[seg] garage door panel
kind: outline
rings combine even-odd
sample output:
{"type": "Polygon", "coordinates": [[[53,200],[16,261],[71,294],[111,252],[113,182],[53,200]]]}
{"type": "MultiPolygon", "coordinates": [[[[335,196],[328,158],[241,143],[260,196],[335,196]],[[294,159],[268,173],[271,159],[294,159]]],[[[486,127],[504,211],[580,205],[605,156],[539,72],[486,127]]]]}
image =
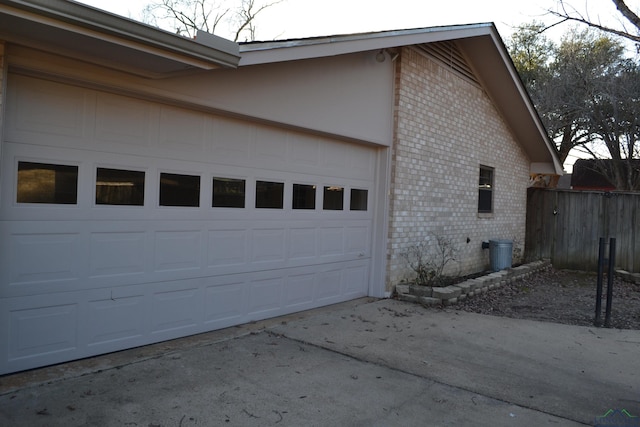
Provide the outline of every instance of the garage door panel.
{"type": "Polygon", "coordinates": [[[249,296],[247,313],[251,318],[260,319],[279,314],[282,306],[281,299],[283,288],[283,278],[280,274],[274,277],[266,277],[250,281],[248,285],[248,292],[249,296]]]}
{"type": "Polygon", "coordinates": [[[353,177],[356,178],[366,179],[370,177],[375,173],[376,161],[375,152],[368,147],[356,145],[347,146],[347,157],[348,169],[353,173],[353,177]]]}
{"type": "Polygon", "coordinates": [[[366,296],[367,292],[367,285],[369,282],[369,271],[366,264],[361,264],[359,265],[353,265],[346,268],[344,274],[344,295],[356,298],[359,297],[366,296]]]}
{"type": "Polygon", "coordinates": [[[147,147],[151,145],[151,118],[158,113],[158,108],[150,103],[96,91],[96,114],[94,136],[96,146],[131,146],[147,147]]]}
{"type": "Polygon", "coordinates": [[[315,296],[317,301],[326,303],[330,303],[338,301],[341,293],[342,283],[342,269],[337,266],[332,269],[326,270],[319,273],[316,281],[315,296]]]}
{"type": "Polygon", "coordinates": [[[185,270],[194,270],[201,269],[202,265],[203,246],[202,243],[202,232],[199,230],[173,230],[171,231],[160,231],[155,233],[154,240],[154,251],[155,255],[154,266],[154,271],[164,273],[185,270]]]}
{"type": "Polygon", "coordinates": [[[145,334],[144,317],[139,314],[146,309],[144,295],[136,295],[123,297],[113,296],[108,298],[93,300],[89,300],[87,308],[87,317],[92,318],[91,322],[87,322],[86,340],[89,347],[103,347],[107,349],[112,348],[117,342],[134,342],[145,334]]]}
{"type": "Polygon", "coordinates": [[[211,153],[214,158],[219,158],[221,163],[226,163],[234,165],[246,165],[250,158],[250,152],[251,142],[254,140],[255,130],[254,126],[249,126],[244,122],[238,120],[218,118],[213,118],[213,131],[210,136],[211,149],[211,153]]]}
{"type": "Polygon", "coordinates": [[[285,261],[285,228],[270,228],[268,229],[254,229],[251,233],[251,259],[252,263],[263,263],[267,262],[276,263],[281,263],[285,261]]]}
{"type": "Polygon", "coordinates": [[[6,141],[19,141],[54,146],[70,146],[82,144],[86,136],[84,130],[86,111],[91,104],[87,98],[86,92],[82,89],[45,81],[18,76],[12,76],[12,85],[8,85],[7,100],[6,141]]]}
{"type": "Polygon", "coordinates": [[[322,257],[333,256],[339,256],[344,254],[344,227],[325,227],[319,229],[320,237],[320,254],[322,257]]]}
{"type": "Polygon", "coordinates": [[[307,273],[303,274],[291,274],[286,279],[284,293],[286,307],[287,306],[292,308],[298,306],[309,307],[313,305],[314,289],[315,287],[316,275],[311,273],[307,273]]]}
{"type": "Polygon", "coordinates": [[[303,260],[308,260],[316,257],[318,252],[317,233],[317,228],[313,226],[314,227],[296,228],[291,228],[289,231],[289,259],[302,261],[303,260]]]}
{"type": "Polygon", "coordinates": [[[247,244],[249,231],[245,229],[225,229],[223,230],[209,230],[208,245],[208,266],[213,268],[229,266],[236,266],[245,264],[248,258],[248,246],[247,244]]]}
{"type": "Polygon", "coordinates": [[[77,331],[79,304],[75,303],[63,303],[64,299],[60,298],[53,298],[47,306],[34,306],[27,304],[14,306],[9,308],[8,339],[9,344],[8,357],[9,361],[32,358],[47,357],[48,355],[65,352],[70,353],[75,351],[78,346],[78,335],[77,331]]]}
{"type": "Polygon", "coordinates": [[[109,232],[98,232],[90,234],[90,277],[103,277],[136,274],[144,273],[146,268],[146,236],[144,231],[134,231],[130,232],[122,231],[111,231],[109,232]]]}
{"type": "Polygon", "coordinates": [[[81,241],[79,233],[32,233],[30,234],[11,234],[9,242],[10,254],[8,262],[4,267],[9,271],[9,283],[13,286],[38,282],[52,282],[78,279],[80,275],[78,260],[82,260],[81,241]]]}
{"type": "Polygon", "coordinates": [[[165,340],[347,300],[368,294],[376,171],[376,150],[331,138],[213,115],[208,113],[10,74],[5,133],[10,137],[2,141],[0,220],[0,319],[6,327],[0,329],[0,374],[165,340]],[[18,164],[22,162],[77,166],[77,200],[75,204],[17,203],[18,164]],[[199,176],[198,206],[160,206],[161,173],[199,176]],[[241,186],[228,186],[244,198],[244,207],[213,206],[213,178],[244,180],[244,194],[241,186]],[[144,197],[130,205],[119,205],[110,198],[96,200],[101,185],[113,187],[139,184],[141,175],[144,179],[144,197]],[[283,183],[282,208],[256,208],[256,182],[261,180],[283,183]],[[323,185],[343,187],[343,209],[324,210],[323,185]],[[350,209],[350,189],[359,189],[358,200],[369,199],[364,211],[350,209]],[[306,199],[294,209],[294,184],[309,185],[297,196],[306,199]],[[111,180],[117,174],[107,170],[130,171],[131,182],[111,180]],[[315,207],[307,203],[315,185],[315,207]],[[33,107],[37,112],[31,117],[20,117],[33,107]],[[53,107],[64,110],[45,116],[53,107]]]}
{"type": "Polygon", "coordinates": [[[172,332],[179,330],[190,329],[195,329],[198,324],[201,323],[202,311],[202,298],[198,288],[189,288],[187,289],[181,289],[155,292],[152,297],[152,311],[151,315],[152,329],[153,334],[172,332]]]}
{"type": "Polygon", "coordinates": [[[320,162],[321,170],[338,171],[342,171],[338,176],[340,176],[347,171],[348,161],[347,157],[348,153],[346,145],[335,141],[327,141],[322,144],[320,162]]]}
{"type": "Polygon", "coordinates": [[[245,282],[234,276],[233,278],[215,279],[212,278],[207,281],[215,284],[206,287],[204,294],[204,322],[206,325],[213,324],[223,324],[226,326],[239,322],[245,312],[246,286],[245,282]]]}
{"type": "Polygon", "coordinates": [[[269,169],[282,170],[287,161],[287,139],[283,137],[281,132],[265,127],[256,129],[256,135],[253,146],[253,160],[260,163],[264,169],[269,169]]]}
{"type": "Polygon", "coordinates": [[[206,135],[210,120],[206,114],[168,106],[160,106],[160,117],[158,137],[158,142],[159,148],[170,150],[174,152],[191,152],[199,155],[203,155],[207,144],[205,135],[206,135]]]}
{"type": "Polygon", "coordinates": [[[299,165],[305,167],[318,167],[320,163],[320,142],[318,138],[301,134],[291,133],[288,136],[290,151],[290,158],[293,164],[299,165]]]}
{"type": "Polygon", "coordinates": [[[368,256],[369,253],[371,230],[369,226],[353,226],[351,227],[345,227],[346,254],[355,255],[359,257],[368,256]]]}

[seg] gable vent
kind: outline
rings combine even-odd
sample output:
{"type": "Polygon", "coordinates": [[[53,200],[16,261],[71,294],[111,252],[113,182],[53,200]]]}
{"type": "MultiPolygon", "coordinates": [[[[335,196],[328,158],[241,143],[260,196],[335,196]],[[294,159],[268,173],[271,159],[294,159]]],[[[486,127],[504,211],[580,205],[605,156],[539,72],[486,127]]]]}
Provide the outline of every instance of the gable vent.
{"type": "Polygon", "coordinates": [[[473,71],[455,43],[450,41],[444,41],[425,44],[417,46],[422,52],[435,59],[443,65],[448,67],[453,71],[468,79],[479,86],[479,82],[474,75],[473,71]]]}

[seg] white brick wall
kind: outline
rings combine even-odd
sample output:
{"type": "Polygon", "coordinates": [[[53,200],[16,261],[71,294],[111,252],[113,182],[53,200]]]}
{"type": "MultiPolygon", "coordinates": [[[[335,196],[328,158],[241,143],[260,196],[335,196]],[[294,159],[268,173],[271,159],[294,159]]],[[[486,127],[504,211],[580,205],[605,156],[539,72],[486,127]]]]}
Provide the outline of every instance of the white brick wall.
{"type": "Polygon", "coordinates": [[[484,270],[489,266],[489,251],[481,249],[481,243],[492,238],[514,239],[521,248],[524,241],[526,209],[526,190],[529,178],[529,161],[491,101],[481,88],[432,59],[410,48],[404,48],[397,62],[396,88],[395,137],[393,149],[387,283],[389,290],[401,280],[412,277],[412,272],[399,254],[409,246],[438,235],[452,239],[459,252],[459,260],[449,270],[450,274],[467,274],[484,270]],[[479,217],[477,210],[479,168],[481,164],[495,168],[494,177],[494,213],[488,218],[479,217]]]}

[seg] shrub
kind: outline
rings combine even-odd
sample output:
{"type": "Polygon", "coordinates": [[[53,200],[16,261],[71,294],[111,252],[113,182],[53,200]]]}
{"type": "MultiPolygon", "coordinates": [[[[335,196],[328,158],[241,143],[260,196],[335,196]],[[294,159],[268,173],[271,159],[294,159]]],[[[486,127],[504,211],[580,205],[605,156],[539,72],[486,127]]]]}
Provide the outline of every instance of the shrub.
{"type": "Polygon", "coordinates": [[[401,252],[400,256],[406,260],[409,266],[416,274],[415,282],[419,285],[432,286],[446,286],[453,281],[451,276],[446,276],[444,273],[446,265],[456,261],[458,250],[451,239],[441,236],[435,236],[429,241],[425,241],[408,247],[405,251],[401,252]]]}

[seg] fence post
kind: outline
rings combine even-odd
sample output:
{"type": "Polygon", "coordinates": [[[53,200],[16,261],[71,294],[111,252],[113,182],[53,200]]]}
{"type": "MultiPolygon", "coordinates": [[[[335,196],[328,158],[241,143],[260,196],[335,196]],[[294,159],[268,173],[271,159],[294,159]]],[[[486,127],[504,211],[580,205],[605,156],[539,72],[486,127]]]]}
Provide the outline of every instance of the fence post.
{"type": "Polygon", "coordinates": [[[595,316],[594,325],[598,327],[602,325],[601,316],[601,304],[603,285],[603,278],[605,246],[605,238],[601,237],[599,240],[598,265],[597,268],[597,280],[596,299],[595,316]]]}
{"type": "Polygon", "coordinates": [[[605,327],[610,328],[611,326],[611,313],[613,293],[613,280],[615,273],[616,240],[616,238],[610,238],[608,273],[607,276],[608,281],[607,286],[607,297],[605,319],[605,327]]]}

